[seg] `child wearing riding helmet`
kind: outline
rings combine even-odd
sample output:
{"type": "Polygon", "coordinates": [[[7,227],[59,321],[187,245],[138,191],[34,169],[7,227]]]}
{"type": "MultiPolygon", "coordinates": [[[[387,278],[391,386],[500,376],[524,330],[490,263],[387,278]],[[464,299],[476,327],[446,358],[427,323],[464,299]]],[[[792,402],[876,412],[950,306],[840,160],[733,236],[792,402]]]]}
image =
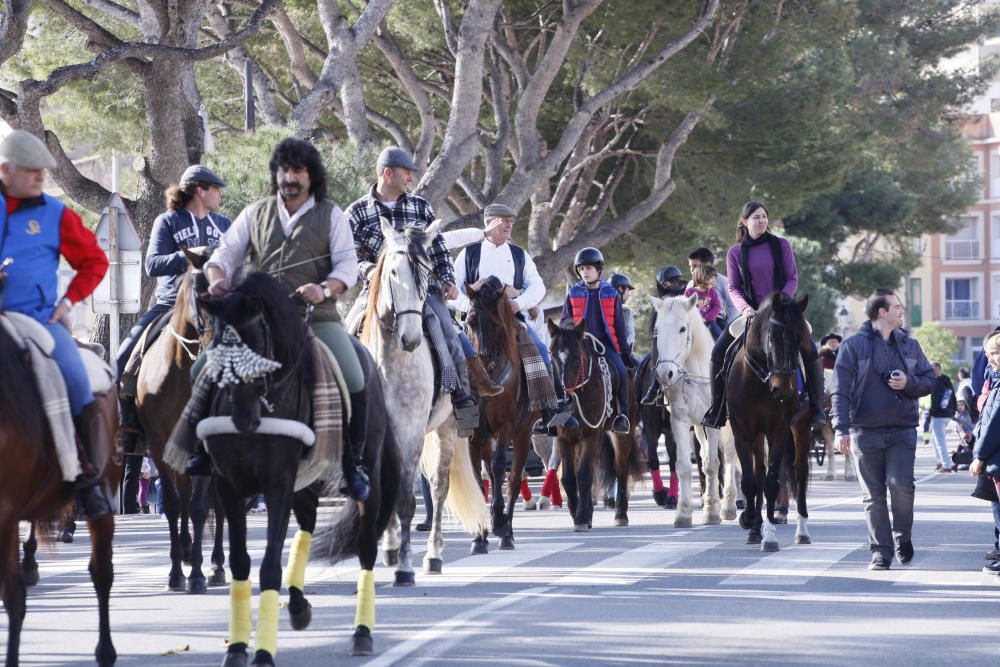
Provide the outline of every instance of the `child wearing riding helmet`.
{"type": "Polygon", "coordinates": [[[604,266],[604,257],[597,248],[587,247],[578,252],[575,259],[574,268],[580,280],[570,288],[564,306],[559,326],[567,327],[578,324],[583,320],[585,330],[603,345],[605,358],[615,371],[613,381],[617,398],[618,413],[613,422],[612,431],[621,434],[628,434],[631,430],[628,418],[628,396],[627,373],[624,359],[631,363],[632,358],[626,329],[621,297],[615,288],[599,278],[604,266]]]}
{"type": "Polygon", "coordinates": [[[699,311],[714,340],[718,339],[721,334],[721,329],[715,321],[722,309],[722,303],[716,288],[716,278],[719,272],[713,266],[705,264],[698,264],[692,270],[693,285],[687,288],[684,293],[685,296],[697,295],[698,299],[696,304],[699,311]]]}
{"type": "MultiPolygon", "coordinates": [[[[738,223],[737,242],[727,253],[727,267],[730,295],[743,320],[753,317],[771,294],[781,291],[793,297],[798,283],[797,268],[793,250],[787,239],[774,235],[768,229],[769,221],[767,208],[758,201],[750,201],[743,205],[738,223]]],[[[734,338],[728,327],[718,339],[712,353],[711,364],[713,403],[703,420],[703,425],[719,429],[726,423],[725,400],[726,378],[722,371],[726,353],[734,338]]],[[[810,342],[810,348],[799,350],[804,362],[806,386],[810,400],[811,426],[814,430],[822,427],[825,423],[823,404],[823,374],[822,361],[814,343],[810,342]]]]}

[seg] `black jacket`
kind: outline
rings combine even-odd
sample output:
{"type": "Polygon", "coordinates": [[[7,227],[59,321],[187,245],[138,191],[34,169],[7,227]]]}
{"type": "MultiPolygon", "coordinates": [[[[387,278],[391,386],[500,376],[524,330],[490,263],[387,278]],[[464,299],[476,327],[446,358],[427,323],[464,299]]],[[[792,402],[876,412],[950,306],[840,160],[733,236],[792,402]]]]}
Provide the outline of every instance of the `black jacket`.
{"type": "Polygon", "coordinates": [[[952,418],[957,408],[955,390],[950,379],[947,375],[943,374],[936,378],[931,395],[931,401],[929,413],[932,418],[952,418]],[[946,401],[944,398],[946,392],[950,392],[946,401]]]}

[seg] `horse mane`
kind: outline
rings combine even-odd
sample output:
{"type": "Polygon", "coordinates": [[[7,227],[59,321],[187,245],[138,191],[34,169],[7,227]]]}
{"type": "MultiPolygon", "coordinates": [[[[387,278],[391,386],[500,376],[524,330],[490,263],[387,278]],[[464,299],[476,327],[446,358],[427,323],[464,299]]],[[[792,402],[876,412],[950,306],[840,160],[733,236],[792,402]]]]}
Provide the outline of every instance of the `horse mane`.
{"type": "MultiPolygon", "coordinates": [[[[416,272],[418,294],[425,297],[430,274],[430,261],[424,246],[427,236],[424,229],[412,226],[405,228],[402,232],[406,246],[405,252],[411,265],[416,272]]],[[[383,247],[376,262],[368,281],[369,292],[365,310],[362,319],[360,339],[368,346],[372,343],[374,331],[373,327],[377,316],[377,306],[381,291],[382,275],[387,254],[387,244],[383,243],[383,247]]]]}
{"type": "Polygon", "coordinates": [[[368,347],[372,344],[377,326],[377,305],[381,291],[381,280],[386,254],[383,252],[378,259],[368,281],[369,290],[365,309],[362,318],[360,340],[368,347]]]}
{"type": "Polygon", "coordinates": [[[711,333],[703,320],[697,308],[692,307],[688,314],[688,318],[689,326],[692,332],[692,347],[689,355],[689,359],[693,358],[699,360],[709,360],[714,346],[714,342],[711,333]]]}
{"type": "Polygon", "coordinates": [[[40,400],[34,375],[22,351],[8,333],[4,327],[0,325],[0,373],[4,379],[0,384],[0,427],[17,431],[23,439],[43,445],[43,419],[40,404],[40,400]]]}
{"type": "Polygon", "coordinates": [[[475,330],[480,341],[480,354],[485,353],[490,356],[496,356],[498,352],[511,361],[519,358],[517,336],[518,323],[511,300],[507,297],[498,281],[499,290],[488,280],[479,291],[473,295],[473,306],[469,315],[469,323],[475,330]],[[482,315],[487,316],[495,326],[482,327],[480,320],[482,315]]]}
{"type": "Polygon", "coordinates": [[[255,299],[260,302],[262,315],[269,329],[274,349],[275,360],[281,362],[285,370],[295,366],[301,354],[305,357],[299,365],[298,371],[307,385],[312,386],[315,380],[315,369],[311,357],[312,352],[308,340],[308,329],[304,322],[299,308],[289,296],[287,288],[267,273],[262,271],[253,271],[233,291],[240,294],[246,299],[255,299]]]}

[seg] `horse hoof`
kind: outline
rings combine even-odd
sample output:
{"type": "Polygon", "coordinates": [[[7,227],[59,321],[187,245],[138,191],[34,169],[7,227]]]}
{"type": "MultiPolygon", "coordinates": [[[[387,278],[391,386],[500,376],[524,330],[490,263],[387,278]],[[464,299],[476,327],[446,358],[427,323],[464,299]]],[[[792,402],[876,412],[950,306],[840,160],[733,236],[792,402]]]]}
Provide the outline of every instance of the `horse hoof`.
{"type": "Polygon", "coordinates": [[[36,564],[34,567],[22,568],[25,587],[33,587],[37,585],[39,581],[39,570],[36,564]]]}
{"type": "Polygon", "coordinates": [[[766,552],[775,552],[779,551],[779,544],[776,542],[763,542],[761,546],[761,551],[766,552]]]}
{"type": "Polygon", "coordinates": [[[733,520],[737,518],[737,511],[734,509],[725,509],[722,513],[722,519],[729,521],[733,520]]]}
{"type": "Polygon", "coordinates": [[[739,514],[739,524],[742,529],[749,530],[751,526],[751,522],[747,516],[745,511],[739,514]]]}
{"type": "Polygon", "coordinates": [[[667,489],[661,489],[653,492],[653,498],[655,503],[661,507],[666,507],[668,500],[667,489]]]}
{"type": "Polygon", "coordinates": [[[747,539],[747,544],[752,545],[760,544],[762,541],[762,536],[758,533],[749,533],[747,539]]]}
{"type": "Polygon", "coordinates": [[[512,535],[508,534],[500,539],[499,550],[515,550],[515,545],[514,540],[512,535]]]}
{"type": "Polygon", "coordinates": [[[551,499],[545,496],[541,496],[538,502],[537,510],[547,510],[552,506],[551,499]]]}
{"type": "Polygon", "coordinates": [[[719,514],[713,513],[705,515],[704,522],[705,525],[718,525],[722,523],[722,518],[719,514]]]}
{"type": "Polygon", "coordinates": [[[795,544],[799,545],[812,544],[810,536],[806,535],[795,535],[795,544]]]}
{"type": "Polygon", "coordinates": [[[472,544],[470,550],[470,555],[483,555],[488,553],[488,541],[484,540],[475,540],[472,544]]]}
{"type": "Polygon", "coordinates": [[[219,586],[223,586],[227,584],[226,574],[224,568],[215,568],[208,582],[208,585],[214,587],[219,586]]]}
{"type": "Polygon", "coordinates": [[[184,592],[186,589],[186,584],[185,579],[182,574],[178,573],[179,574],[171,574],[168,579],[167,590],[173,592],[184,592]]]}
{"type": "Polygon", "coordinates": [[[523,507],[523,511],[534,511],[538,509],[538,504],[534,497],[524,502],[523,507]]]}
{"type": "Polygon", "coordinates": [[[307,601],[305,601],[305,605],[301,610],[293,611],[289,606],[289,618],[291,627],[297,631],[306,629],[310,625],[312,617],[311,604],[307,601]]]}
{"type": "Polygon", "coordinates": [[[788,523],[787,513],[782,513],[774,512],[774,520],[771,522],[776,525],[784,525],[788,523]]]}
{"type": "Polygon", "coordinates": [[[614,522],[614,526],[624,527],[629,525],[629,521],[627,517],[621,518],[616,518],[614,522]]]}
{"type": "Polygon", "coordinates": [[[187,582],[187,592],[190,594],[203,594],[207,593],[207,583],[205,577],[189,578],[187,582]]]}
{"type": "Polygon", "coordinates": [[[369,629],[364,626],[359,626],[352,638],[352,645],[350,653],[351,656],[369,656],[373,654],[373,639],[369,629]]]}
{"type": "Polygon", "coordinates": [[[384,551],[383,558],[383,563],[388,567],[393,567],[399,565],[399,549],[397,548],[395,549],[389,549],[384,551]]]}
{"type": "Polygon", "coordinates": [[[588,524],[574,524],[574,532],[585,532],[590,529],[589,528],[588,524]]]}
{"type": "Polygon", "coordinates": [[[443,561],[439,558],[426,558],[424,564],[424,572],[427,574],[441,574],[443,569],[443,561]]]}
{"type": "Polygon", "coordinates": [[[675,528],[690,528],[693,524],[692,517],[688,515],[677,514],[675,517],[674,524],[673,524],[675,528]]]}
{"type": "Polygon", "coordinates": [[[248,655],[244,644],[239,644],[243,647],[242,649],[230,647],[230,651],[226,653],[220,667],[246,667],[248,659],[248,655]]]}
{"type": "Polygon", "coordinates": [[[273,657],[269,652],[262,650],[258,650],[255,654],[253,662],[251,663],[252,667],[274,667],[274,662],[273,657]]]}
{"type": "Polygon", "coordinates": [[[58,540],[59,542],[69,544],[74,542],[74,533],[67,530],[65,530],[60,533],[58,540]]]}
{"type": "Polygon", "coordinates": [[[394,585],[400,587],[415,586],[415,575],[413,572],[397,571],[395,574],[395,578],[394,585]]]}

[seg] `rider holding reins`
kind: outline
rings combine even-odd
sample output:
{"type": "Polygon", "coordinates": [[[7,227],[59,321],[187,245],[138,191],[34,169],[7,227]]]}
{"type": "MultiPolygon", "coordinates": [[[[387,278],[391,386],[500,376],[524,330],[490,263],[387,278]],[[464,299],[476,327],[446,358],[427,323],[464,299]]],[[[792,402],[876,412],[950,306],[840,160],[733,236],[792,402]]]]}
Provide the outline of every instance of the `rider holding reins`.
{"type": "MultiPolygon", "coordinates": [[[[797,269],[793,249],[787,239],[777,236],[768,231],[769,218],[767,208],[761,202],[749,201],[742,208],[737,231],[737,244],[731,247],[726,255],[730,294],[744,321],[754,316],[768,296],[779,290],[793,297],[798,283],[797,269]]],[[[727,351],[734,340],[730,327],[726,327],[714,346],[711,361],[712,389],[712,405],[703,419],[703,426],[721,428],[726,423],[725,400],[726,377],[722,372],[727,351]]],[[[823,404],[823,369],[815,344],[810,342],[810,348],[799,350],[804,362],[806,387],[809,395],[812,429],[821,428],[825,423],[823,404]]]]}

